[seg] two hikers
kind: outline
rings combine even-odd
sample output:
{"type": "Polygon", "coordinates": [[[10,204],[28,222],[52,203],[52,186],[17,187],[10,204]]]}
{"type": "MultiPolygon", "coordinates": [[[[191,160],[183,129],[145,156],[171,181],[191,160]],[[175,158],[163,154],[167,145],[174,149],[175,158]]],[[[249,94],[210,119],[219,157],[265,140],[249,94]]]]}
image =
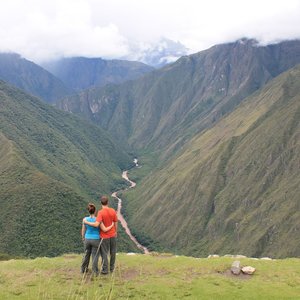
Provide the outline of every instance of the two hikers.
{"type": "Polygon", "coordinates": [[[101,274],[108,274],[108,271],[113,272],[115,267],[116,251],[117,221],[118,222],[116,211],[108,206],[108,196],[102,196],[101,199],[102,209],[98,211],[97,218],[95,218],[95,206],[89,211],[90,204],[88,207],[89,213],[90,211],[90,216],[83,219],[82,234],[85,238],[85,253],[82,264],[81,269],[82,272],[85,272],[88,266],[91,253],[92,255],[93,262],[92,265],[92,269],[95,274],[98,275],[98,265],[99,247],[102,259],[102,267],[101,274]],[[108,254],[110,254],[110,262],[108,265],[108,254]],[[99,234],[99,225],[100,227],[100,237],[99,234]],[[86,235],[87,231],[88,233],[87,237],[86,235]],[[98,239],[96,237],[97,235],[98,239]]]}
{"type": "MultiPolygon", "coordinates": [[[[94,227],[87,225],[83,223],[81,233],[84,244],[84,249],[85,251],[81,267],[81,273],[85,273],[87,271],[91,254],[92,256],[92,270],[95,275],[98,275],[99,272],[98,267],[98,263],[100,240],[100,232],[99,227],[94,227]]],[[[96,220],[95,214],[96,208],[93,203],[89,203],[87,209],[89,212],[90,216],[85,218],[88,222],[95,222],[96,220]]],[[[111,229],[114,225],[107,227],[101,222],[100,227],[103,232],[106,232],[111,229]]]]}

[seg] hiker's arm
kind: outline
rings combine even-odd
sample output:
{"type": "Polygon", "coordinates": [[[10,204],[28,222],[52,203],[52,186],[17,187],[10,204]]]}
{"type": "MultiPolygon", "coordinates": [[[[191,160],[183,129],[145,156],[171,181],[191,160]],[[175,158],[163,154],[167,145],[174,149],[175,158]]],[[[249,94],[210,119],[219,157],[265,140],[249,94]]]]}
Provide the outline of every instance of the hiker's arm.
{"type": "Polygon", "coordinates": [[[117,236],[118,222],[115,222],[113,223],[115,227],[116,235],[117,236]]]}
{"type": "Polygon", "coordinates": [[[83,222],[81,232],[82,240],[84,240],[85,236],[86,227],[85,226],[83,222]]]}
{"type": "Polygon", "coordinates": [[[100,223],[101,222],[95,221],[97,222],[90,222],[85,219],[83,221],[84,224],[94,227],[99,227],[100,223]]]}
{"type": "Polygon", "coordinates": [[[84,224],[90,225],[90,226],[98,228],[100,224],[101,231],[102,230],[104,232],[106,232],[110,230],[114,225],[114,224],[109,225],[111,226],[106,227],[103,223],[102,221],[101,223],[97,221],[93,222],[86,221],[84,218],[84,224]]]}
{"type": "Polygon", "coordinates": [[[110,226],[106,227],[103,223],[102,221],[100,224],[100,229],[104,232],[106,232],[110,230],[114,225],[114,224],[113,222],[110,226]]]}

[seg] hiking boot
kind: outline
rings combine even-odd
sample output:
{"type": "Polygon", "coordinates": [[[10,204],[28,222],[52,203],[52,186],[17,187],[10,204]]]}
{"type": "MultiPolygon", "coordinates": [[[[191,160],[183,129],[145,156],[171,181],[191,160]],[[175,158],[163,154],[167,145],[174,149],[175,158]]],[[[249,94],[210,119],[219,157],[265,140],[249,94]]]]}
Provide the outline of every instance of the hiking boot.
{"type": "Polygon", "coordinates": [[[99,274],[104,275],[108,275],[108,272],[102,272],[99,274]]]}

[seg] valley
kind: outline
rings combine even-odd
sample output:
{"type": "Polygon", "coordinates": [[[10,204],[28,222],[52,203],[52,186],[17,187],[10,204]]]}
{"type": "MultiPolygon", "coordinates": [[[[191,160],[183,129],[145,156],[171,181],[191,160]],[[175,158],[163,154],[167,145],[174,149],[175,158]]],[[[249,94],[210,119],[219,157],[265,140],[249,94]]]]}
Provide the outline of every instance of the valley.
{"type": "MultiPolygon", "coordinates": [[[[2,56],[2,78],[8,81],[0,84],[1,142],[0,207],[3,211],[8,207],[13,213],[9,229],[1,238],[0,252],[34,257],[42,255],[56,256],[72,249],[76,252],[82,251],[78,233],[87,202],[97,202],[100,194],[110,194],[119,201],[112,205],[119,210],[121,222],[119,240],[119,251],[136,251],[137,244],[141,252],[160,250],[179,254],[204,257],[212,253],[239,253],[255,257],[268,256],[279,258],[299,256],[300,243],[299,230],[299,181],[299,148],[300,40],[292,40],[264,46],[251,39],[242,39],[234,42],[217,45],[198,53],[181,57],[178,61],[155,70],[139,63],[80,58],[64,59],[52,65],[59,79],[47,71],[15,55],[2,56]],[[34,84],[27,78],[35,78],[37,73],[53,83],[46,85],[34,84]],[[61,232],[61,220],[71,206],[73,210],[66,222],[69,230],[61,232]],[[138,156],[143,168],[131,169],[134,156],[138,156]],[[14,222],[20,210],[25,226],[14,222]],[[48,88],[53,92],[50,98],[44,97],[48,88]],[[45,228],[50,238],[42,238],[45,228]],[[135,188],[122,192],[129,184],[135,188]],[[34,222],[34,217],[39,211],[43,211],[34,222]],[[62,247],[57,246],[61,240],[66,241],[62,247]],[[51,217],[42,222],[44,214],[51,217]],[[50,240],[57,240],[55,247],[50,240]]],[[[0,219],[0,229],[6,224],[4,215],[0,219]]]]}
{"type": "Polygon", "coordinates": [[[0,300],[62,299],[73,300],[129,300],[228,300],[300,300],[300,0],[288,1],[128,1],[63,0],[55,1],[1,1],[0,24],[0,300]]]}
{"type": "MultiPolygon", "coordinates": [[[[144,254],[149,254],[149,250],[145,246],[141,245],[133,234],[132,234],[127,222],[122,214],[122,200],[119,196],[118,194],[123,191],[127,191],[128,189],[127,187],[126,189],[117,191],[112,193],[111,196],[117,200],[118,202],[117,210],[118,216],[118,220],[120,221],[121,225],[124,229],[129,238],[133,241],[137,248],[141,250],[144,254]]],[[[128,178],[128,171],[123,171],[122,174],[122,178],[126,180],[130,185],[129,188],[134,188],[136,185],[136,183],[132,181],[128,178]]],[[[137,161],[139,160],[135,159],[134,162],[137,167],[137,161]]]]}
{"type": "Polygon", "coordinates": [[[244,103],[211,128],[193,138],[184,146],[179,154],[165,163],[160,165],[140,182],[135,189],[126,193],[126,211],[130,212],[128,220],[130,226],[139,230],[137,236],[146,234],[150,239],[158,241],[166,250],[181,254],[204,256],[214,253],[222,254],[231,253],[241,253],[248,256],[298,257],[300,238],[299,233],[299,154],[299,106],[300,70],[298,66],[276,78],[258,92],[245,99],[244,103]]]}

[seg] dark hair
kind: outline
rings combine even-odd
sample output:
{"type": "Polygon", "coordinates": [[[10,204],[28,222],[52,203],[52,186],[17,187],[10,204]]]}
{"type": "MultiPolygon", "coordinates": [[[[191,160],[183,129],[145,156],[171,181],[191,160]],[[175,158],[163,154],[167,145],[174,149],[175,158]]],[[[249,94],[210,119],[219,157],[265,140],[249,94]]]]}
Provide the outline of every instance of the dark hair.
{"type": "Polygon", "coordinates": [[[101,199],[101,204],[103,205],[107,205],[108,204],[108,200],[109,200],[107,196],[102,196],[101,199]]]}
{"type": "Polygon", "coordinates": [[[94,214],[96,210],[96,208],[94,204],[93,203],[89,203],[87,207],[88,210],[90,214],[94,214]]]}

